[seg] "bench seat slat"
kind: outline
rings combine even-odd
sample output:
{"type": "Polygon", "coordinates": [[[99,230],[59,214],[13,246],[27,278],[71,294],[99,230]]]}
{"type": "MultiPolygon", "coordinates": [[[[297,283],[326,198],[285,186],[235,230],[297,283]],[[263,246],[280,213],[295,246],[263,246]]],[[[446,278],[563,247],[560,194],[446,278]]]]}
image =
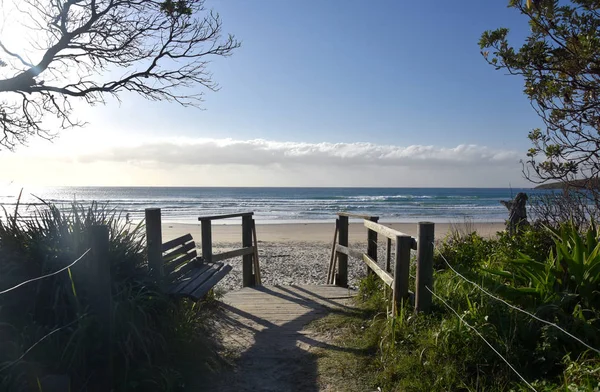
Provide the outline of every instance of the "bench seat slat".
{"type": "Polygon", "coordinates": [[[232,266],[228,264],[224,265],[217,271],[207,280],[201,285],[196,288],[189,296],[192,298],[197,300],[207,294],[210,289],[211,289],[232,270],[232,266]]]}
{"type": "Polygon", "coordinates": [[[192,240],[193,239],[191,234],[186,234],[186,235],[173,239],[167,242],[162,244],[162,252],[165,252],[175,247],[183,244],[192,240]]]}
{"type": "Polygon", "coordinates": [[[202,285],[225,265],[222,263],[203,263],[200,268],[204,268],[201,274],[197,275],[192,279],[191,278],[188,284],[184,285],[176,291],[178,295],[186,296],[190,297],[190,294],[194,292],[198,287],[202,285]]]}
{"type": "MultiPolygon", "coordinates": [[[[179,257],[169,262],[164,264],[164,268],[165,274],[169,275],[174,272],[177,268],[182,266],[182,264],[189,264],[191,260],[193,265],[193,260],[197,258],[197,253],[195,249],[193,251],[183,254],[179,257]]],[[[179,274],[181,271],[176,272],[179,274]]]]}
{"type": "Polygon", "coordinates": [[[198,258],[195,259],[185,263],[181,264],[170,273],[174,276],[181,276],[185,275],[188,271],[192,269],[197,268],[202,265],[202,260],[198,258]]]}
{"type": "Polygon", "coordinates": [[[178,293],[197,278],[204,273],[211,267],[207,264],[202,264],[197,267],[190,270],[181,276],[170,285],[168,292],[174,294],[178,293]]]}
{"type": "Polygon", "coordinates": [[[166,263],[171,261],[180,256],[180,255],[196,248],[195,242],[191,242],[187,243],[180,247],[175,249],[171,252],[169,253],[163,254],[163,261],[166,263]]]}

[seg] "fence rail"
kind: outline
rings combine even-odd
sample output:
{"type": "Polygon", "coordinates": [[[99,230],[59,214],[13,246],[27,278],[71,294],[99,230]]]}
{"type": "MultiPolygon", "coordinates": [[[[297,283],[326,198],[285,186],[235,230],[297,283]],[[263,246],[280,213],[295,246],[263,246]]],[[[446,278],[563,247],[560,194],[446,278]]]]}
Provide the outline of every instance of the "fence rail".
{"type": "Polygon", "coordinates": [[[416,312],[429,312],[431,304],[431,292],[426,288],[431,286],[433,278],[433,260],[434,224],[430,222],[420,222],[418,238],[414,237],[378,223],[379,217],[342,212],[337,214],[336,224],[328,273],[327,283],[347,287],[348,281],[348,257],[356,258],[363,261],[369,268],[369,273],[375,274],[388,286],[392,289],[392,313],[396,314],[402,300],[410,298],[409,283],[409,275],[411,255],[411,250],[417,250],[417,272],[414,297],[416,312]],[[366,253],[349,248],[348,241],[349,218],[360,218],[367,229],[367,249],[366,253]],[[380,266],[378,262],[378,234],[387,239],[385,267],[380,266]],[[392,271],[392,246],[395,246],[395,257],[393,261],[393,275],[392,271]]]}

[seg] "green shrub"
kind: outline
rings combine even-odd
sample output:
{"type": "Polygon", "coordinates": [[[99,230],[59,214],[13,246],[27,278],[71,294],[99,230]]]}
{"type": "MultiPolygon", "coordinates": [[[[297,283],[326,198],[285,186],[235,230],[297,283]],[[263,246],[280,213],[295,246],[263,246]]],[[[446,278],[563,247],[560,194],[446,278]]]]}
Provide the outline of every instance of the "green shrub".
{"type": "MultiPolygon", "coordinates": [[[[0,221],[0,291],[22,282],[60,269],[70,264],[90,247],[89,228],[93,225],[106,225],[109,229],[109,244],[108,261],[111,265],[113,316],[115,326],[113,354],[116,390],[138,391],[165,391],[176,390],[183,385],[183,377],[177,360],[190,352],[190,345],[202,346],[209,354],[208,326],[205,320],[206,308],[186,301],[174,301],[159,290],[147,273],[144,232],[142,224],[134,225],[118,212],[94,203],[87,208],[76,204],[66,213],[51,205],[38,211],[32,220],[25,220],[11,215],[0,221]]],[[[0,369],[8,366],[0,375],[0,390],[13,391],[27,390],[46,374],[69,374],[77,390],[84,389],[96,366],[94,353],[98,347],[98,325],[93,317],[88,316],[76,265],[67,271],[18,288],[0,297],[0,369]],[[68,328],[63,329],[44,340],[21,360],[11,364],[28,348],[49,332],[69,324],[68,328]]],[[[206,354],[199,364],[212,360],[206,354]]]]}

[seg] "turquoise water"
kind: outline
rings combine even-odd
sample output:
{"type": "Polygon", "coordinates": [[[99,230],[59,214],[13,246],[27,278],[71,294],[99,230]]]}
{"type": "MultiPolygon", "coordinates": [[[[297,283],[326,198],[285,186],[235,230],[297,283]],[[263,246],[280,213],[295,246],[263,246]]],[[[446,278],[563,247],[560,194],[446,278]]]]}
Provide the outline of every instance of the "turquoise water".
{"type": "MultiPolygon", "coordinates": [[[[499,202],[513,197],[518,192],[523,191],[529,194],[542,192],[529,189],[490,188],[244,188],[170,187],[56,187],[31,190],[24,189],[22,200],[23,206],[18,210],[24,215],[29,215],[37,208],[44,208],[35,196],[66,208],[72,200],[76,200],[85,204],[95,200],[128,213],[132,219],[142,219],[144,208],[161,208],[164,222],[197,222],[197,216],[246,211],[255,211],[257,222],[267,223],[331,221],[337,211],[342,211],[379,216],[383,222],[412,222],[422,220],[430,220],[436,222],[456,222],[465,219],[488,222],[500,222],[506,219],[507,211],[499,202]]],[[[16,202],[18,189],[0,193],[0,203],[11,212],[16,202]]]]}

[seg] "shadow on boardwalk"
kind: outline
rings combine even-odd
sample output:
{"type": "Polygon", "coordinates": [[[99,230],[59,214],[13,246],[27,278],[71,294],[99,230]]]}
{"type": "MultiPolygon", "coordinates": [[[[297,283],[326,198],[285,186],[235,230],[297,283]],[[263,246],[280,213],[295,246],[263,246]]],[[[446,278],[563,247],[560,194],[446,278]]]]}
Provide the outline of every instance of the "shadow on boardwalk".
{"type": "Polygon", "coordinates": [[[198,381],[197,385],[190,385],[187,391],[302,391],[311,392],[326,389],[319,382],[315,348],[350,351],[348,349],[331,344],[329,337],[305,329],[306,324],[332,313],[352,313],[354,309],[348,306],[348,301],[355,293],[350,290],[333,286],[264,286],[253,288],[247,288],[227,294],[223,300],[223,311],[218,320],[225,348],[236,356],[233,367],[215,375],[211,380],[198,381]]]}

